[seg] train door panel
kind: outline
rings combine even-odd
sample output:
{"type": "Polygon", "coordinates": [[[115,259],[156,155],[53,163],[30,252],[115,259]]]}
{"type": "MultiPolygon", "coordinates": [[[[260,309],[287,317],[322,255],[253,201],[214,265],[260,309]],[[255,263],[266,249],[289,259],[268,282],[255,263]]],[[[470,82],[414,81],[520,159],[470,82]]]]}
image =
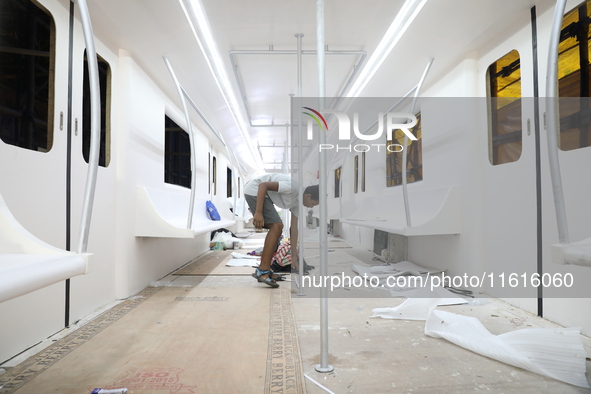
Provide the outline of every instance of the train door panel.
{"type": "Polygon", "coordinates": [[[65,248],[65,215],[67,127],[66,129],[68,86],[68,34],[69,18],[68,11],[55,1],[48,0],[37,3],[25,0],[2,2],[3,15],[8,19],[2,21],[4,27],[16,33],[7,37],[1,53],[0,77],[3,81],[0,108],[0,161],[2,169],[0,176],[0,191],[12,213],[27,230],[40,239],[59,248],[65,248]]]}
{"type": "MultiPolygon", "coordinates": [[[[95,37],[95,44],[98,62],[101,109],[101,115],[99,164],[91,218],[87,252],[93,253],[94,268],[90,274],[75,278],[71,281],[72,289],[72,320],[81,317],[88,312],[89,303],[94,303],[89,307],[95,307],[110,301],[114,292],[115,252],[114,248],[115,240],[114,236],[116,203],[113,149],[113,113],[112,109],[113,83],[116,79],[117,57],[95,37]],[[103,299],[88,291],[92,287],[100,288],[103,299]]],[[[71,141],[70,166],[71,238],[72,250],[76,250],[79,242],[81,218],[89,166],[90,146],[91,135],[90,128],[91,116],[90,87],[87,52],[81,22],[76,18],[74,25],[72,60],[72,86],[71,141]]]]}
{"type": "MultiPolygon", "coordinates": [[[[487,142],[480,151],[486,161],[483,170],[484,229],[483,250],[484,271],[499,280],[499,275],[521,274],[525,272],[536,273],[537,240],[535,123],[533,95],[533,67],[531,27],[528,26],[490,54],[481,60],[481,72],[487,91],[487,114],[486,131],[488,138],[480,140],[487,142]]],[[[492,285],[489,291],[492,295],[503,298],[510,298],[515,295],[505,290],[498,281],[487,284],[492,285]]],[[[528,296],[536,297],[534,290],[528,296]]],[[[531,309],[531,305],[521,306],[531,309]]]]}

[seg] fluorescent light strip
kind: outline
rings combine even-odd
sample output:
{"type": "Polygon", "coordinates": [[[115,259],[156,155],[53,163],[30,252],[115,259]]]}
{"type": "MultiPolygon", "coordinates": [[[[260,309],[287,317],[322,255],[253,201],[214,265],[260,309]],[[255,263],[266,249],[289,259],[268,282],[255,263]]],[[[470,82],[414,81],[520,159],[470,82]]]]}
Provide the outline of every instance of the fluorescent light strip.
{"type": "Polygon", "coordinates": [[[406,0],[401,9],[390,26],[388,30],[356,80],[347,93],[345,97],[358,97],[361,92],[369,82],[408,28],[428,0],[406,0]]]}
{"type": "Polygon", "coordinates": [[[200,0],[179,0],[182,8],[185,13],[195,37],[205,57],[209,67],[220,90],[229,108],[233,118],[254,160],[254,167],[259,168],[263,167],[262,161],[259,155],[254,148],[248,132],[248,128],[233,90],[217,47],[206,13],[200,0]]]}

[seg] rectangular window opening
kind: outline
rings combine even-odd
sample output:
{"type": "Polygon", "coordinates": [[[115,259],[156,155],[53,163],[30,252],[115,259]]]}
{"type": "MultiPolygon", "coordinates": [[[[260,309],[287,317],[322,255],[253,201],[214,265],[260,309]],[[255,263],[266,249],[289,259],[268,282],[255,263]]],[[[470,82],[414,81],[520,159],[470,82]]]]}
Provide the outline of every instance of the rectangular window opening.
{"type": "Polygon", "coordinates": [[[227,198],[232,197],[232,170],[229,168],[227,168],[227,198]]]}
{"type": "Polygon", "coordinates": [[[513,50],[488,66],[487,73],[489,108],[489,160],[492,165],[498,165],[517,161],[521,157],[522,147],[522,121],[520,56],[518,50],[513,50]]]}
{"type": "Polygon", "coordinates": [[[335,169],[335,187],[334,194],[335,198],[337,198],[341,196],[340,190],[341,186],[341,177],[342,167],[338,167],[340,168],[335,169]]]}
{"type": "Polygon", "coordinates": [[[189,136],[187,132],[175,123],[172,119],[165,115],[165,147],[164,162],[165,166],[164,171],[165,179],[165,183],[173,184],[188,188],[191,188],[191,181],[192,177],[191,168],[191,154],[189,136]]]}
{"type": "Polygon", "coordinates": [[[215,156],[213,156],[212,171],[213,192],[214,195],[217,195],[217,160],[215,156]]]}
{"type": "MultiPolygon", "coordinates": [[[[387,141],[386,158],[386,165],[387,187],[402,185],[402,165],[403,153],[401,147],[404,147],[404,138],[405,134],[400,130],[395,130],[393,134],[393,139],[387,141]]],[[[416,141],[408,139],[407,146],[407,166],[406,170],[407,176],[407,183],[417,182],[423,180],[422,153],[422,129],[421,114],[416,114],[417,124],[409,130],[417,139],[416,141]]],[[[365,163],[365,159],[363,156],[363,163],[365,163]]],[[[364,169],[365,176],[365,165],[363,165],[364,169]]]]}
{"type": "Polygon", "coordinates": [[[55,23],[50,13],[36,3],[28,0],[0,1],[0,25],[6,34],[0,34],[0,138],[4,143],[39,152],[49,152],[53,144],[55,57],[55,23]]]}
{"type": "Polygon", "coordinates": [[[364,152],[362,152],[362,167],[361,186],[361,192],[365,192],[366,186],[365,178],[366,168],[366,163],[365,159],[366,153],[364,152]]]}
{"type": "Polygon", "coordinates": [[[591,76],[590,58],[589,53],[591,49],[591,31],[589,27],[591,12],[591,0],[583,3],[565,15],[563,19],[558,58],[558,84],[559,96],[560,132],[558,137],[559,149],[566,151],[591,146],[591,106],[590,102],[591,76]]]}
{"type": "Polygon", "coordinates": [[[359,168],[359,155],[356,155],[354,159],[354,193],[358,193],[358,188],[359,168]]]}
{"type": "MultiPolygon", "coordinates": [[[[110,111],[111,89],[111,70],[109,64],[101,57],[97,55],[99,78],[101,112],[100,127],[100,142],[99,165],[106,168],[110,162],[110,142],[111,138],[110,127],[110,111]]],[[[83,121],[82,146],[84,159],[88,164],[89,158],[91,135],[91,108],[90,91],[89,74],[87,54],[85,49],[84,54],[84,69],[83,92],[83,121]]]]}

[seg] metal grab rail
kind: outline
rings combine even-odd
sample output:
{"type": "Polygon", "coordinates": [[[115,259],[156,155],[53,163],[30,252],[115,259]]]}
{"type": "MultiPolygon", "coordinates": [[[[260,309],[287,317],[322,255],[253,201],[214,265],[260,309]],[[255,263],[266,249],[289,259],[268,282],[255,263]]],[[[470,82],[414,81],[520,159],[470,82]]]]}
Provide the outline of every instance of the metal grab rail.
{"type": "Polygon", "coordinates": [[[77,248],[77,254],[85,253],[87,249],[94,198],[96,187],[100,148],[100,132],[101,112],[100,91],[97,56],[94,41],[94,36],[88,8],[85,0],[75,0],[79,8],[84,37],[86,46],[88,63],[91,106],[91,138],[87,177],[83,202],[82,215],[81,219],[79,240],[77,248]]]}
{"type": "MultiPolygon", "coordinates": [[[[320,225],[319,229],[320,233],[320,277],[327,277],[328,273],[328,249],[327,226],[328,209],[327,202],[327,191],[328,177],[327,168],[326,151],[320,151],[319,164],[320,169],[319,178],[319,197],[320,225]]],[[[318,89],[320,108],[325,108],[325,41],[324,0],[316,0],[317,41],[318,89]]],[[[320,336],[321,341],[320,364],[315,366],[316,371],[325,373],[333,371],[334,367],[328,364],[328,355],[329,351],[328,338],[328,290],[324,285],[320,290],[320,336]]],[[[326,133],[319,133],[319,138],[320,144],[325,144],[327,138],[326,133]]]]}
{"type": "Polygon", "coordinates": [[[547,135],[548,151],[550,170],[556,215],[559,239],[560,244],[569,244],[569,237],[563,189],[558,154],[558,145],[557,138],[560,128],[558,113],[558,51],[563,17],[566,5],[566,0],[557,0],[552,25],[549,49],[547,69],[546,94],[547,116],[547,135]]]}
{"type": "Polygon", "coordinates": [[[191,121],[189,115],[184,93],[182,88],[167,57],[163,55],[163,59],[174,82],[178,93],[180,97],[185,115],[189,137],[190,147],[191,183],[191,189],[187,225],[187,229],[191,229],[194,208],[196,179],[195,162],[195,147],[191,121]]]}
{"type": "MultiPolygon", "coordinates": [[[[237,167],[234,165],[234,161],[231,154],[229,149],[224,139],[221,134],[217,132],[205,116],[199,109],[195,103],[186,91],[182,86],[180,86],[183,94],[185,98],[197,113],[223,145],[225,149],[229,159],[231,167],[233,174],[237,167]]],[[[236,206],[236,193],[233,193],[233,201],[234,209],[236,206]]],[[[236,190],[237,181],[235,176],[233,176],[233,186],[236,190]]],[[[234,153],[234,158],[238,164],[240,164],[237,159],[234,153]]]]}
{"type": "MultiPolygon", "coordinates": [[[[302,115],[302,111],[299,109],[302,108],[302,90],[303,86],[302,79],[302,38],[305,34],[299,33],[294,36],[297,38],[297,78],[298,94],[298,146],[297,150],[298,164],[298,202],[299,206],[298,227],[301,231],[301,236],[299,236],[299,241],[302,246],[300,249],[297,244],[292,244],[292,247],[299,251],[298,258],[299,278],[303,278],[304,274],[303,239],[303,230],[305,226],[303,211],[303,193],[304,189],[303,184],[304,180],[303,173],[303,152],[302,115]]],[[[298,284],[298,296],[304,296],[302,284],[298,284]]]]}
{"type": "MultiPolygon", "coordinates": [[[[402,170],[402,181],[403,193],[406,217],[407,226],[410,227],[412,226],[411,221],[410,210],[407,187],[407,158],[408,136],[405,132],[403,147],[402,170]]],[[[435,59],[431,58],[428,63],[420,80],[416,88],[411,108],[411,114],[414,115],[415,108],[418,97],[423,84],[434,60],[435,59]]]]}

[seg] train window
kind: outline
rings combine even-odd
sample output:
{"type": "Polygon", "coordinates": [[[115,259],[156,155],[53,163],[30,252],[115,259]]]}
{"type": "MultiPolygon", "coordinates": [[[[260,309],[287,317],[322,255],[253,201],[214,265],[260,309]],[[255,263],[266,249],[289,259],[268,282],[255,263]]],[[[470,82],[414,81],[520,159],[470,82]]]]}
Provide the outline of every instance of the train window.
{"type": "MultiPolygon", "coordinates": [[[[422,141],[421,114],[416,114],[417,124],[410,130],[417,140],[415,141],[408,139],[407,154],[407,183],[411,183],[423,180],[422,161],[422,141]]],[[[393,140],[388,140],[386,152],[386,167],[387,187],[402,185],[402,164],[403,152],[396,146],[391,146],[395,144],[404,145],[404,133],[400,130],[396,130],[393,134],[393,140]]]]}
{"type": "Polygon", "coordinates": [[[232,170],[229,168],[227,168],[227,197],[232,197],[232,170]]]}
{"type": "Polygon", "coordinates": [[[558,59],[558,73],[559,97],[573,97],[577,99],[561,99],[559,103],[560,123],[560,135],[558,139],[560,149],[566,151],[591,146],[590,130],[591,124],[590,120],[591,108],[589,100],[590,95],[591,71],[589,54],[591,30],[589,26],[591,11],[591,1],[587,1],[565,15],[563,19],[558,59]]]}
{"type": "Polygon", "coordinates": [[[0,39],[0,139],[7,144],[40,152],[48,152],[53,147],[53,120],[54,106],[53,102],[55,57],[55,24],[51,15],[34,2],[27,0],[15,0],[13,1],[0,1],[0,24],[2,32],[0,39]]]}
{"type": "Polygon", "coordinates": [[[517,161],[521,155],[522,147],[522,119],[521,94],[520,56],[518,50],[513,50],[490,65],[487,72],[489,103],[489,159],[492,165],[498,165],[517,161]]]}
{"type": "MultiPolygon", "coordinates": [[[[97,54],[99,77],[100,96],[101,104],[101,129],[99,163],[100,166],[107,167],[110,161],[110,111],[111,87],[111,72],[109,64],[97,54]]],[[[83,92],[83,123],[82,146],[84,160],[88,163],[89,159],[90,143],[91,115],[90,117],[91,108],[89,74],[87,57],[85,49],[84,54],[84,69],[83,92]]]]}
{"type": "Polygon", "coordinates": [[[335,198],[337,198],[341,196],[340,193],[341,177],[342,167],[338,167],[340,168],[335,169],[335,185],[334,194],[335,198]]]}
{"type": "Polygon", "coordinates": [[[189,188],[191,188],[191,155],[189,137],[188,133],[179,126],[171,119],[165,115],[165,143],[164,168],[165,182],[189,188]]]}
{"type": "Polygon", "coordinates": [[[365,192],[365,152],[362,152],[362,162],[361,181],[361,192],[365,192]]]}
{"type": "Polygon", "coordinates": [[[213,190],[213,194],[216,195],[217,193],[217,160],[215,156],[213,156],[212,169],[212,176],[213,190]]]}
{"type": "Polygon", "coordinates": [[[356,155],[354,159],[354,193],[358,193],[358,185],[359,165],[359,155],[356,155]]]}

